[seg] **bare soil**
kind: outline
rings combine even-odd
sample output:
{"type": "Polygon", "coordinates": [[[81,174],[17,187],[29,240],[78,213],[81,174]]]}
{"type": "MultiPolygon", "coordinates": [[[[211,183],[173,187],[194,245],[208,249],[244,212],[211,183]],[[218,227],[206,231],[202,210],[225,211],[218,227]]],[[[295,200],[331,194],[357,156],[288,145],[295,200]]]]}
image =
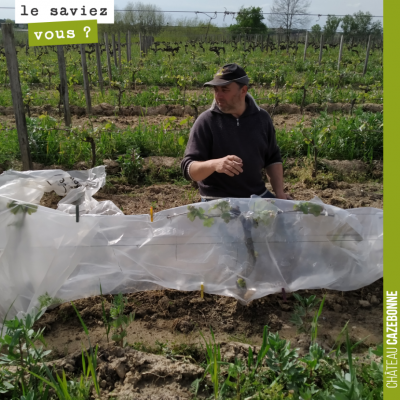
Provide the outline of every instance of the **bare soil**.
{"type": "MultiPolygon", "coordinates": [[[[270,295],[243,306],[232,298],[206,294],[202,300],[199,292],[185,292],[166,289],[128,294],[127,299],[126,313],[135,313],[135,320],[127,329],[127,347],[123,349],[107,342],[102,315],[101,300],[99,296],[78,300],[75,304],[88,328],[91,342],[99,344],[99,379],[103,392],[102,398],[108,398],[111,394],[119,399],[127,398],[138,399],[188,399],[192,397],[189,387],[191,383],[204,372],[200,365],[204,360],[204,350],[199,346],[202,342],[201,331],[209,341],[209,327],[214,331],[216,341],[220,343],[222,357],[231,362],[236,358],[246,358],[249,346],[257,353],[261,343],[263,327],[267,324],[273,332],[279,331],[281,337],[291,341],[293,347],[297,348],[300,355],[307,353],[310,343],[310,334],[298,334],[290,319],[295,300],[291,293],[270,295]]],[[[365,338],[364,342],[355,349],[355,353],[362,354],[368,347],[382,343],[383,293],[383,281],[379,280],[373,284],[356,291],[342,292],[327,290],[309,290],[298,292],[304,296],[316,295],[320,299],[325,296],[325,305],[319,321],[318,341],[327,353],[337,346],[337,339],[344,326],[348,322],[351,342],[355,343],[365,338]]],[[[54,362],[55,367],[77,374],[81,369],[81,348],[88,343],[81,325],[71,305],[67,302],[44,314],[37,326],[45,327],[45,338],[49,348],[53,349],[53,356],[62,358],[54,362]]],[[[109,309],[112,296],[106,296],[105,309],[109,309]]]]}
{"type": "MultiPolygon", "coordinates": [[[[165,104],[154,107],[139,107],[141,106],[117,107],[106,103],[102,103],[92,107],[92,115],[95,117],[133,117],[168,116],[182,117],[187,116],[195,116],[197,112],[190,106],[185,106],[165,104]]],[[[331,103],[321,104],[313,103],[306,106],[303,111],[299,106],[292,104],[281,104],[276,107],[266,104],[260,104],[260,107],[266,110],[272,115],[297,115],[301,116],[302,114],[311,115],[319,114],[322,110],[330,113],[337,112],[341,112],[345,114],[350,114],[354,107],[349,103],[331,103]]],[[[45,105],[41,106],[31,106],[31,116],[36,117],[45,114],[60,118],[62,117],[58,109],[50,105],[45,105]]],[[[15,123],[13,107],[6,107],[0,106],[0,122],[8,121],[12,124],[15,123]]],[[[355,107],[361,107],[364,111],[379,112],[383,112],[383,105],[379,104],[365,103],[355,107]]],[[[86,109],[83,107],[72,105],[70,107],[71,115],[80,118],[86,118],[86,109]]],[[[208,109],[210,105],[197,107],[199,114],[208,109]]]]}
{"type": "MultiPolygon", "coordinates": [[[[138,116],[113,116],[96,116],[90,119],[90,121],[93,125],[95,127],[103,126],[105,123],[110,122],[116,125],[119,129],[123,129],[129,127],[133,129],[142,124],[158,125],[168,120],[169,117],[164,115],[138,116]]],[[[303,119],[303,115],[299,114],[295,114],[291,115],[274,115],[274,125],[278,128],[284,128],[288,130],[294,129],[295,125],[303,119]]],[[[89,122],[89,118],[85,116],[79,117],[73,114],[72,119],[72,126],[75,127],[82,126],[89,122]]],[[[10,127],[15,125],[15,117],[12,115],[0,115],[0,123],[3,123],[10,127]]],[[[310,127],[312,119],[316,116],[310,112],[306,112],[304,116],[305,125],[310,127]]],[[[177,120],[178,124],[182,120],[187,118],[187,116],[177,116],[177,120]]],[[[58,121],[63,122],[63,118],[55,117],[58,121]]]]}
{"type": "MultiPolygon", "coordinates": [[[[197,188],[192,185],[157,184],[148,186],[138,185],[119,184],[115,183],[100,190],[94,197],[97,201],[112,200],[126,215],[139,214],[148,214],[152,205],[155,212],[201,201],[200,196],[197,188]]],[[[317,195],[324,203],[345,209],[365,207],[383,208],[383,184],[376,182],[354,183],[330,181],[314,185],[301,182],[285,184],[285,190],[296,200],[310,200],[317,195]]],[[[61,198],[53,192],[44,195],[41,202],[44,206],[56,209],[61,198]]],[[[272,191],[272,187],[266,183],[266,187],[272,191]]]]}
{"type": "MultiPolygon", "coordinates": [[[[303,334],[298,335],[296,328],[289,320],[296,300],[290,293],[270,295],[253,301],[244,306],[231,297],[205,294],[203,300],[198,292],[187,292],[168,289],[150,291],[127,294],[126,313],[135,312],[135,320],[128,329],[127,342],[131,344],[138,343],[153,347],[156,341],[163,342],[193,344],[200,342],[199,330],[206,332],[211,327],[218,341],[225,342],[231,340],[257,345],[261,343],[263,327],[267,324],[273,332],[279,331],[281,336],[292,341],[303,351],[308,351],[309,342],[303,334]]],[[[306,297],[314,294],[319,298],[326,297],[324,308],[319,324],[318,334],[322,345],[326,350],[331,349],[344,325],[348,320],[354,341],[368,336],[362,347],[380,343],[382,339],[382,321],[383,281],[379,280],[372,284],[356,291],[341,292],[330,290],[307,290],[297,292],[306,297]]],[[[46,313],[38,323],[41,327],[46,327],[46,342],[62,354],[66,347],[69,352],[79,350],[81,346],[80,340],[84,338],[83,330],[71,304],[65,303],[46,313]]],[[[107,344],[103,321],[100,295],[78,300],[74,302],[90,332],[93,343],[107,344]]],[[[112,301],[112,295],[107,295],[105,300],[112,301]]],[[[106,311],[111,305],[106,302],[106,311]]]]}

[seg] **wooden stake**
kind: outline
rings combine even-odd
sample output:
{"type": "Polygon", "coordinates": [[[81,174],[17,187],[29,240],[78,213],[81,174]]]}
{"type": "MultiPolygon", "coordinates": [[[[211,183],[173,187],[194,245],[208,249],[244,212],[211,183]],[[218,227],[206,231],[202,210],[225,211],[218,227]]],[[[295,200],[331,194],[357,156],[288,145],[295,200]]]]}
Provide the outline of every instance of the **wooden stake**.
{"type": "Polygon", "coordinates": [[[69,96],[65,61],[64,50],[62,45],[58,45],[57,48],[58,65],[59,69],[60,81],[60,95],[62,99],[64,108],[64,120],[66,126],[71,126],[71,115],[69,105],[69,96]]]}
{"type": "Polygon", "coordinates": [[[280,50],[280,34],[278,34],[277,37],[277,54],[280,50]]]}
{"type": "Polygon", "coordinates": [[[96,56],[97,65],[98,75],[98,81],[101,92],[103,92],[103,81],[102,72],[101,55],[99,43],[97,43],[95,44],[96,56]]]}
{"type": "Polygon", "coordinates": [[[86,61],[85,44],[80,44],[81,57],[84,86],[84,90],[86,103],[86,111],[87,115],[91,115],[92,114],[92,110],[90,93],[88,75],[87,65],[86,61]]]}
{"type": "Polygon", "coordinates": [[[109,85],[111,85],[112,79],[111,64],[109,48],[108,37],[108,35],[106,31],[104,34],[105,43],[107,58],[108,73],[109,81],[109,85]]]}
{"type": "Polygon", "coordinates": [[[322,58],[323,42],[323,35],[321,35],[320,44],[319,62],[319,66],[321,63],[322,58]]]}
{"type": "Polygon", "coordinates": [[[303,61],[307,60],[306,59],[306,54],[308,43],[308,30],[306,33],[305,41],[304,54],[303,61]]]}
{"type": "Polygon", "coordinates": [[[118,59],[119,69],[121,73],[122,64],[121,61],[121,41],[120,32],[118,32],[118,59]]]}
{"type": "Polygon", "coordinates": [[[127,48],[128,63],[130,60],[131,62],[131,35],[130,31],[128,31],[127,48]]]}
{"type": "Polygon", "coordinates": [[[24,171],[33,169],[29,146],[27,130],[21,86],[20,84],[19,69],[15,45],[13,29],[11,24],[2,24],[2,30],[3,42],[5,53],[10,83],[11,92],[16,123],[23,168],[24,171]]]}
{"type": "Polygon", "coordinates": [[[113,56],[114,60],[115,67],[118,67],[117,60],[116,47],[115,34],[113,34],[112,37],[113,56]]]}
{"type": "Polygon", "coordinates": [[[339,53],[338,64],[338,72],[340,69],[340,65],[342,56],[343,46],[343,40],[344,36],[342,35],[341,34],[340,45],[339,53]]]}
{"type": "Polygon", "coordinates": [[[369,57],[370,50],[371,46],[371,37],[369,34],[369,37],[368,41],[366,57],[364,66],[363,75],[364,76],[366,74],[367,68],[369,57]]]}

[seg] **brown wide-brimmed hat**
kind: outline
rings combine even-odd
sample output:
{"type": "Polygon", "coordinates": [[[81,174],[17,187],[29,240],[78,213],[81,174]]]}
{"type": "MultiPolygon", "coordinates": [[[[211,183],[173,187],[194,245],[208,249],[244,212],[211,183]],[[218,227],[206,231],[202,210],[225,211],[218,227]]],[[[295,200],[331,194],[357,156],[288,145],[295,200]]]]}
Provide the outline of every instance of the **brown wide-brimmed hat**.
{"type": "Polygon", "coordinates": [[[235,63],[230,63],[232,64],[227,64],[220,68],[211,81],[205,83],[203,86],[221,86],[228,85],[233,82],[240,83],[247,85],[249,84],[249,79],[243,68],[235,63]]]}

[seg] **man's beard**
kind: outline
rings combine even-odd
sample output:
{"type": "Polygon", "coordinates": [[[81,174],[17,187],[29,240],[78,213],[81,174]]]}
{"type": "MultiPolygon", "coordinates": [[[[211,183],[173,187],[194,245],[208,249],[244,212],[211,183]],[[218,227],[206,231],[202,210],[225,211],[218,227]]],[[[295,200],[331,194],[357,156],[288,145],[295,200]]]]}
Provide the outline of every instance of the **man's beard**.
{"type": "Polygon", "coordinates": [[[225,113],[229,113],[229,111],[233,110],[232,107],[226,104],[224,105],[220,105],[217,103],[218,106],[220,110],[221,111],[225,113]]]}
{"type": "Polygon", "coordinates": [[[239,99],[233,99],[232,98],[232,102],[228,103],[226,102],[221,104],[221,106],[217,101],[217,104],[220,110],[221,111],[225,113],[230,113],[235,111],[236,109],[235,105],[239,104],[239,99]],[[236,100],[236,102],[234,101],[236,100]]]}

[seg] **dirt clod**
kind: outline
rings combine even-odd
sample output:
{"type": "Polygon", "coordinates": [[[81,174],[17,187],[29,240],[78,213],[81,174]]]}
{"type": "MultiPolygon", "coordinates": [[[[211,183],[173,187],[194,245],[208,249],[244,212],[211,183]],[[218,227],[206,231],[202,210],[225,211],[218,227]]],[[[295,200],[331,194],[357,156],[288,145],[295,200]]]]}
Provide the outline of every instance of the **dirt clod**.
{"type": "Polygon", "coordinates": [[[366,308],[370,308],[371,306],[370,302],[369,302],[366,300],[359,300],[359,303],[361,307],[366,308]]]}

